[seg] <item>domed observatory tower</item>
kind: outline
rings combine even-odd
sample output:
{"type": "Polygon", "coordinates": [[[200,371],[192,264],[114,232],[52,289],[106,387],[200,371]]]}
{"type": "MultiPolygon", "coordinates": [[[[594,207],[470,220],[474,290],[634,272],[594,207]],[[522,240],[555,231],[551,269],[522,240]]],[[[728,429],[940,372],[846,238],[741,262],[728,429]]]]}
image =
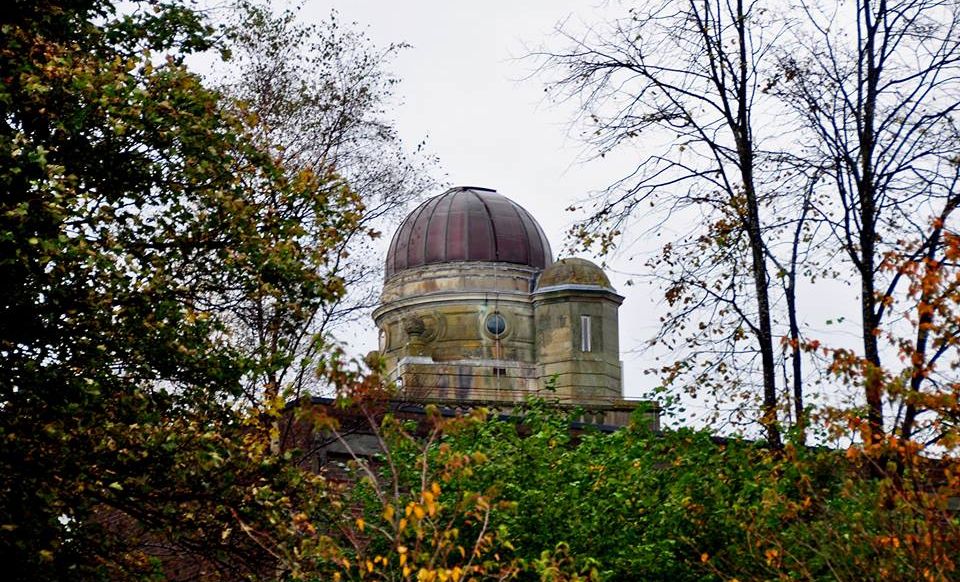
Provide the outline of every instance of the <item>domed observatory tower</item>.
{"type": "Polygon", "coordinates": [[[618,346],[617,310],[623,298],[616,294],[602,270],[586,260],[567,259],[554,263],[549,243],[538,223],[526,210],[494,190],[477,187],[456,187],[421,204],[405,219],[391,241],[387,257],[381,304],[372,314],[380,333],[380,355],[384,358],[390,378],[400,386],[402,399],[460,406],[484,405],[504,409],[534,393],[549,389],[548,396],[564,404],[589,406],[595,422],[622,425],[639,403],[623,401],[618,346]]]}

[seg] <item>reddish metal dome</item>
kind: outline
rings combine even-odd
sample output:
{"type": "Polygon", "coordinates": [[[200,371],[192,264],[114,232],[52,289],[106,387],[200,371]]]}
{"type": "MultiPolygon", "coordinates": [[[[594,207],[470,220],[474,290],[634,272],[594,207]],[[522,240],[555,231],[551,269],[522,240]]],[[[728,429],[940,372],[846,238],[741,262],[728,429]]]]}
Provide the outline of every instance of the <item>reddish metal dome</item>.
{"type": "Polygon", "coordinates": [[[552,255],[548,241],[539,225],[528,212],[511,200],[491,189],[475,187],[456,187],[423,203],[406,218],[392,239],[386,261],[386,278],[400,271],[429,264],[459,261],[503,262],[530,266],[542,269],[552,263],[552,255]]]}

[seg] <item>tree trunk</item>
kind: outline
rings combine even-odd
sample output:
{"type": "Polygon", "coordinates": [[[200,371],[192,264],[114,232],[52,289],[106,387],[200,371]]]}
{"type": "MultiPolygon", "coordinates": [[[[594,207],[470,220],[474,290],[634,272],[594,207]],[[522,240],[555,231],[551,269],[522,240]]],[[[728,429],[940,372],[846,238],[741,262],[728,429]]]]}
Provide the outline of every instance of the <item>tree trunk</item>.
{"type": "Polygon", "coordinates": [[[744,181],[747,206],[747,233],[751,248],[753,276],[757,302],[757,339],[761,355],[763,386],[763,409],[761,421],[765,429],[770,446],[776,450],[783,447],[778,423],[776,373],[770,311],[768,280],[764,247],[760,226],[758,202],[752,181],[752,155],[744,169],[744,181]]]}
{"type": "Polygon", "coordinates": [[[793,382],[793,400],[796,422],[795,430],[800,444],[805,444],[807,420],[804,407],[802,373],[802,352],[800,348],[800,335],[797,311],[796,287],[797,273],[798,250],[803,226],[810,206],[806,200],[793,237],[787,285],[785,289],[789,326],[789,338],[791,342],[792,352],[791,357],[793,382]]]}
{"type": "Polygon", "coordinates": [[[783,448],[778,421],[776,375],[773,340],[770,311],[769,290],[765,247],[759,214],[759,205],[754,180],[754,145],[752,141],[748,86],[746,20],[742,0],[737,1],[736,23],[739,45],[739,77],[736,88],[737,106],[737,118],[733,128],[737,146],[746,204],[745,224],[751,251],[751,262],[757,305],[757,319],[756,334],[761,356],[763,387],[763,407],[761,422],[765,429],[770,446],[775,449],[783,448]]]}
{"type": "MultiPolygon", "coordinates": [[[[866,60],[859,135],[860,175],[857,185],[860,204],[860,233],[859,237],[860,257],[862,335],[866,364],[864,384],[867,407],[867,417],[871,441],[875,443],[882,441],[884,432],[882,402],[883,382],[878,344],[879,328],[875,282],[876,268],[875,259],[877,238],[877,192],[873,164],[873,157],[876,144],[875,113],[881,71],[876,62],[876,37],[879,20],[872,19],[870,0],[865,0],[861,8],[866,37],[865,50],[861,53],[866,60]]],[[[879,10],[881,15],[886,9],[886,2],[881,0],[879,10]]],[[[863,72],[864,62],[859,69],[863,72]]]]}

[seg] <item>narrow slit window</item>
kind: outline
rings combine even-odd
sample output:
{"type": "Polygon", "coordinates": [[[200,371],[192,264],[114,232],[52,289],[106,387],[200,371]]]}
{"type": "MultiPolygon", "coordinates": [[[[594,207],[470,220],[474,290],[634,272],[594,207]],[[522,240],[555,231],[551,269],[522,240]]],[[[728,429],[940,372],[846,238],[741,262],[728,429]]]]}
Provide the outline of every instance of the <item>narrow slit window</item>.
{"type": "Polygon", "coordinates": [[[591,331],[591,316],[587,315],[581,315],[581,352],[592,352],[591,331]]]}

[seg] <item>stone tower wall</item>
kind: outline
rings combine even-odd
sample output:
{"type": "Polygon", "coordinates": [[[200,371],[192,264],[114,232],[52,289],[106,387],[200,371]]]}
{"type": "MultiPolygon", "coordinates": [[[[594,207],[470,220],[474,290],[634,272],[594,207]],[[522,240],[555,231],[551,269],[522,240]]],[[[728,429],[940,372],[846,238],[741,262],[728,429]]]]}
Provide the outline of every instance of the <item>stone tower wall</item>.
{"type": "Polygon", "coordinates": [[[542,384],[552,385],[560,399],[583,403],[596,402],[609,402],[622,399],[622,368],[619,360],[618,311],[622,298],[608,289],[583,286],[564,286],[538,291],[534,296],[537,356],[542,384]],[[584,351],[582,343],[582,316],[590,316],[589,351],[584,351]]]}

